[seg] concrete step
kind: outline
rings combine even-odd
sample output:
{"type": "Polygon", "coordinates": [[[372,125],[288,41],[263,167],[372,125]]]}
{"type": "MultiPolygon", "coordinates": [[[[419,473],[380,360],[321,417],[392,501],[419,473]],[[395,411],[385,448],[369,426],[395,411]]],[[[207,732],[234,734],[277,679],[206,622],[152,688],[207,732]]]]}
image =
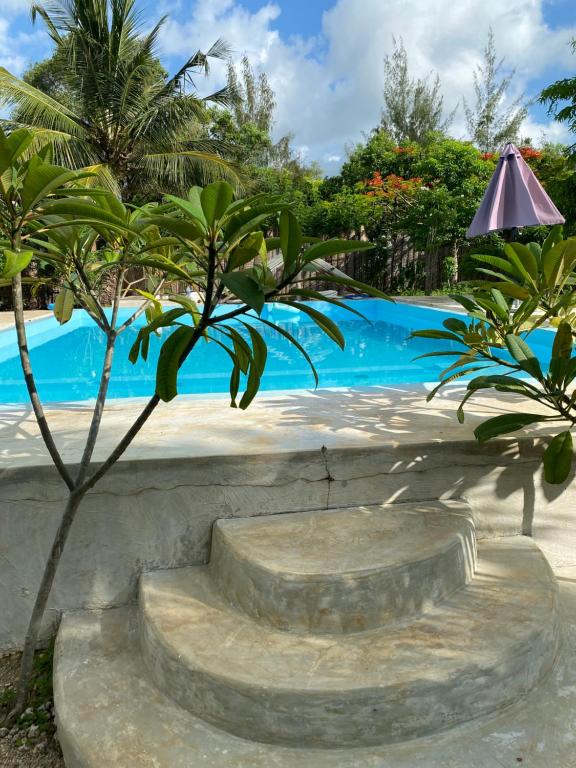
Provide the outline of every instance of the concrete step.
{"type": "Polygon", "coordinates": [[[141,645],[145,661],[156,686],[188,711],[238,736],[265,742],[310,747],[345,747],[397,742],[441,731],[457,724],[502,709],[530,690],[551,667],[557,649],[557,586],[543,554],[529,538],[515,537],[483,541],[478,547],[478,566],[473,582],[415,621],[359,633],[335,635],[300,635],[270,629],[232,608],[214,585],[209,566],[150,573],[142,578],[140,596],[141,645]]]}
{"type": "Polygon", "coordinates": [[[222,593],[231,603],[255,619],[282,630],[320,634],[363,631],[418,614],[439,603],[471,580],[475,565],[475,535],[468,505],[457,502],[427,502],[422,504],[372,506],[318,511],[253,518],[219,520],[214,526],[210,567],[214,581],[222,593]]]}
{"type": "MultiPolygon", "coordinates": [[[[337,749],[325,750],[282,747],[240,739],[215,728],[185,711],[157,689],[148,678],[141,658],[131,609],[113,609],[104,611],[69,613],[61,622],[55,654],[54,692],[58,723],[58,733],[67,768],[448,768],[499,768],[518,765],[520,760],[530,768],[573,765],[573,724],[576,720],[576,666],[574,662],[574,646],[566,642],[556,670],[530,695],[495,719],[489,718],[453,728],[447,733],[400,744],[358,749],[337,749]]],[[[567,617],[574,616],[575,596],[562,606],[567,617]]],[[[575,626],[573,617],[569,633],[574,637],[575,626]]]]}

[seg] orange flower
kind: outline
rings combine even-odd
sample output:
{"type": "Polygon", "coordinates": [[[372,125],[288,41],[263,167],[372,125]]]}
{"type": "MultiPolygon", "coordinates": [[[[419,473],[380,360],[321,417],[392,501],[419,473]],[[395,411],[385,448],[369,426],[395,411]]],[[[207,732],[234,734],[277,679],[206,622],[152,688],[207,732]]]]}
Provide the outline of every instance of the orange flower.
{"type": "Polygon", "coordinates": [[[542,156],[542,152],[534,149],[533,147],[527,146],[523,146],[518,148],[522,156],[525,160],[536,159],[542,156]]]}

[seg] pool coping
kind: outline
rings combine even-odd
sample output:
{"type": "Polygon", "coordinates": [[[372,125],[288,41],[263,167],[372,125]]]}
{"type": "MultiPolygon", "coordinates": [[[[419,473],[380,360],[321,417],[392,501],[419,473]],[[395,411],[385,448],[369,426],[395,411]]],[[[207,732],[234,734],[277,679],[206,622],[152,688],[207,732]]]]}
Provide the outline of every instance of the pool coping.
{"type": "MultiPolygon", "coordinates": [[[[371,448],[446,443],[476,443],[472,430],[486,418],[506,412],[528,410],[524,401],[514,397],[478,397],[467,404],[465,424],[461,425],[456,418],[456,410],[465,389],[461,386],[450,386],[430,403],[425,400],[431,387],[418,386],[276,391],[261,393],[247,411],[231,408],[225,395],[208,398],[186,394],[169,404],[161,403],[120,460],[151,460],[219,456],[259,455],[313,451],[321,449],[371,448]]],[[[0,410],[0,470],[50,465],[51,461],[45,449],[30,407],[2,406],[0,410]]],[[[81,455],[92,411],[90,402],[75,402],[45,409],[64,462],[76,464],[81,455]]],[[[141,410],[147,399],[136,398],[109,402],[103,418],[100,436],[94,455],[94,462],[103,461],[141,410]]],[[[518,436],[541,439],[549,433],[545,427],[534,427],[498,442],[517,442],[518,436]]]]}

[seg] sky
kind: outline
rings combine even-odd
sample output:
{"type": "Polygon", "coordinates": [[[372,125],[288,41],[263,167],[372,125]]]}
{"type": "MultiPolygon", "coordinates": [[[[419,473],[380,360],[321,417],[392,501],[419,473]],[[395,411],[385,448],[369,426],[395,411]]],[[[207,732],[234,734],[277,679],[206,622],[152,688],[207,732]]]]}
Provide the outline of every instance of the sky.
{"type": "MultiPolygon", "coordinates": [[[[433,71],[440,75],[446,111],[457,110],[450,132],[458,138],[467,138],[462,99],[473,102],[473,71],[480,64],[490,26],[494,31],[498,54],[505,58],[505,68],[517,70],[507,100],[513,101],[521,93],[534,100],[542,87],[559,78],[575,75],[576,55],[571,53],[569,41],[576,36],[576,0],[140,0],[139,5],[152,24],[161,14],[169,14],[160,38],[160,56],[170,72],[196,49],[207,50],[218,37],[227,40],[237,61],[246,53],[255,67],[264,69],[276,94],[275,136],[293,133],[293,145],[307,161],[316,160],[328,175],[337,172],[348,151],[379,123],[382,106],[383,59],[393,48],[393,37],[402,38],[408,54],[411,73],[422,78],[433,71]]],[[[50,42],[40,23],[31,24],[28,0],[0,0],[0,64],[17,74],[50,53],[50,42]]],[[[564,126],[554,123],[541,105],[532,104],[521,134],[536,141],[572,141],[564,126]]],[[[225,82],[225,66],[216,62],[208,78],[196,82],[200,94],[208,94],[225,82]]]]}

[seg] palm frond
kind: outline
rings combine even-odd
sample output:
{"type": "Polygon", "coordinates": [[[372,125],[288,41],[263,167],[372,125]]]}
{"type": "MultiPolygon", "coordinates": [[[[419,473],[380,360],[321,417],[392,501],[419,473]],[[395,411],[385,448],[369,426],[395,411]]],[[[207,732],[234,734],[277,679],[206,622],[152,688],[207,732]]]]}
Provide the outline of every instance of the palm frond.
{"type": "Polygon", "coordinates": [[[13,75],[6,68],[0,67],[0,103],[17,109],[20,122],[32,126],[42,127],[69,134],[78,138],[84,138],[89,124],[88,122],[57,101],[46,94],[13,75]]]}
{"type": "MultiPolygon", "coordinates": [[[[34,137],[24,156],[31,156],[39,151],[47,145],[51,145],[53,152],[53,161],[57,164],[73,169],[78,170],[97,161],[96,157],[89,142],[76,138],[65,132],[42,128],[33,128],[34,137]]],[[[30,127],[14,121],[5,121],[3,127],[10,131],[23,127],[30,127]]]]}
{"type": "Polygon", "coordinates": [[[193,73],[196,72],[205,76],[209,74],[210,69],[209,64],[211,58],[218,59],[228,59],[231,54],[231,50],[227,43],[222,39],[218,39],[205,54],[199,50],[194,53],[166,83],[165,88],[166,93],[172,93],[177,90],[183,90],[183,87],[187,81],[195,88],[195,84],[193,78],[193,73]]]}
{"type": "Polygon", "coordinates": [[[121,197],[121,192],[118,181],[111,169],[107,164],[97,163],[92,165],[83,167],[81,170],[95,174],[92,176],[88,176],[76,183],[80,186],[84,186],[91,189],[101,187],[111,192],[117,197],[121,197]]]}
{"type": "Polygon", "coordinates": [[[41,3],[33,3],[30,9],[31,17],[34,24],[38,15],[46,26],[49,35],[56,45],[60,45],[65,35],[68,34],[74,22],[74,2],[64,2],[57,0],[48,1],[41,3]]]}
{"type": "Polygon", "coordinates": [[[203,101],[212,103],[213,104],[226,107],[231,107],[237,102],[238,98],[237,90],[228,85],[226,85],[214,93],[203,97],[203,101]]]}
{"type": "Polygon", "coordinates": [[[227,180],[238,188],[242,188],[242,180],[238,168],[217,154],[210,154],[195,150],[173,152],[151,153],[142,156],[140,163],[143,173],[149,177],[159,179],[166,184],[184,189],[197,184],[204,185],[214,180],[221,179],[227,180]]]}
{"type": "Polygon", "coordinates": [[[206,111],[202,101],[192,96],[178,96],[150,100],[149,108],[135,119],[130,130],[132,136],[141,138],[148,144],[154,144],[165,150],[182,143],[182,137],[193,135],[193,125],[206,122],[206,111]]]}
{"type": "Polygon", "coordinates": [[[229,59],[231,55],[232,50],[227,42],[223,38],[219,38],[211,47],[206,54],[206,58],[211,58],[225,60],[229,59]]]}

